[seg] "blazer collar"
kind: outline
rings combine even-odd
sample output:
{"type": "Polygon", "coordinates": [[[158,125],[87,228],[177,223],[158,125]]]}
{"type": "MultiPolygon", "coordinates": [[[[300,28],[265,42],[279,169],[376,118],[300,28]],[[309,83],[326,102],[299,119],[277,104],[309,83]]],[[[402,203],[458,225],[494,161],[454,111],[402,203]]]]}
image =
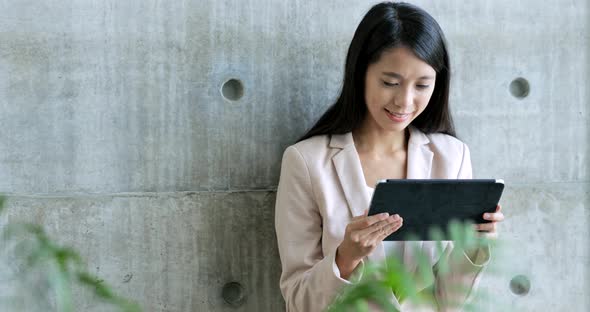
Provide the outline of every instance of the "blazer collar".
{"type": "MultiPolygon", "coordinates": [[[[370,200],[367,196],[365,179],[359,157],[353,141],[352,132],[338,135],[331,135],[329,147],[341,150],[335,154],[332,159],[345,196],[353,216],[361,216],[370,200]]],[[[413,126],[409,126],[410,136],[408,144],[407,163],[407,170],[406,175],[407,179],[427,179],[431,177],[431,170],[433,154],[428,145],[430,141],[426,135],[413,126]]]]}
{"type": "MultiPolygon", "coordinates": [[[[366,186],[365,181],[357,151],[356,150],[351,132],[343,134],[332,135],[330,140],[329,147],[342,150],[333,156],[333,160],[341,183],[350,205],[351,203],[348,197],[361,190],[366,186]]],[[[429,147],[430,140],[425,134],[410,124],[409,129],[410,137],[408,143],[407,166],[406,179],[427,179],[431,177],[431,171],[433,154],[429,147]]],[[[353,210],[353,216],[357,215],[353,210]]]]}
{"type": "MultiPolygon", "coordinates": [[[[331,135],[329,146],[332,148],[338,148],[343,149],[350,145],[354,145],[353,137],[352,136],[352,132],[347,132],[349,133],[331,135]]],[[[421,131],[413,126],[409,125],[408,128],[410,133],[409,144],[418,145],[422,145],[430,143],[430,139],[421,131]]]]}
{"type": "Polygon", "coordinates": [[[410,126],[410,136],[408,144],[407,163],[406,179],[427,179],[431,178],[431,173],[433,154],[430,148],[430,140],[423,132],[412,126],[410,126]]]}

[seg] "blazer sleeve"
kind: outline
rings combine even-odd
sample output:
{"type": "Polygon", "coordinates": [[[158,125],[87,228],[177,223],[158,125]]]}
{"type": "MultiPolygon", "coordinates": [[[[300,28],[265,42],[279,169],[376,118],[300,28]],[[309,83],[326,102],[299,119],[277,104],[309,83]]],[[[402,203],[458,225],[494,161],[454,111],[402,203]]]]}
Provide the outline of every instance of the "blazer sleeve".
{"type": "MultiPolygon", "coordinates": [[[[440,261],[435,264],[433,268],[433,272],[435,276],[434,293],[440,311],[461,311],[461,308],[471,299],[473,291],[477,288],[482,272],[490,258],[490,253],[489,246],[480,248],[475,254],[474,259],[470,259],[463,250],[454,250],[453,242],[449,242],[441,257],[447,258],[448,270],[443,270],[439,267],[440,261]],[[453,253],[459,253],[457,256],[453,253]]],[[[472,179],[472,171],[470,153],[467,145],[463,144],[463,152],[461,165],[457,177],[459,179],[472,179]]]]}
{"type": "Polygon", "coordinates": [[[275,210],[275,226],[282,269],[280,284],[281,291],[286,302],[286,310],[307,312],[322,311],[334,299],[341,287],[351,282],[341,279],[335,263],[335,252],[328,254],[323,254],[321,245],[322,237],[322,218],[314,194],[308,166],[301,154],[294,146],[289,146],[283,156],[280,178],[278,186],[275,210]]]}

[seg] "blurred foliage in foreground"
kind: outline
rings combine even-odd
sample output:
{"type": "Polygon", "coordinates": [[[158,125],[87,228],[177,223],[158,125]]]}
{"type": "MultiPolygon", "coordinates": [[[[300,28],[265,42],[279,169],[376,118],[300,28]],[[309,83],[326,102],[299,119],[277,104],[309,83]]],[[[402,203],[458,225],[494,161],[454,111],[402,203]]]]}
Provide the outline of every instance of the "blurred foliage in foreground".
{"type": "MultiPolygon", "coordinates": [[[[437,307],[433,286],[425,292],[420,285],[424,285],[424,281],[432,281],[432,264],[429,256],[422,250],[417,242],[409,242],[413,247],[413,257],[417,264],[416,271],[410,273],[407,267],[398,259],[394,257],[387,257],[383,263],[365,263],[362,275],[359,281],[345,287],[326,310],[328,312],[355,311],[369,311],[369,303],[378,306],[384,311],[398,311],[390,300],[393,291],[400,300],[411,302],[412,306],[429,307],[437,307]]],[[[498,243],[495,239],[489,239],[476,233],[472,224],[455,222],[451,222],[447,229],[447,233],[454,245],[449,257],[441,257],[436,264],[439,276],[449,274],[451,266],[465,256],[464,250],[472,251],[480,248],[497,251],[498,243]]],[[[456,307],[461,306],[461,311],[477,311],[483,300],[489,300],[489,296],[480,292],[477,296],[478,302],[471,301],[453,303],[456,307]]],[[[433,228],[430,232],[431,241],[435,241],[437,254],[442,256],[444,247],[443,232],[439,229],[433,228]]],[[[470,293],[471,289],[458,285],[454,285],[446,292],[470,293]]],[[[416,241],[414,238],[409,241],[416,241]]]]}
{"type": "MultiPolygon", "coordinates": [[[[7,306],[10,311],[29,311],[33,309],[43,311],[71,312],[81,310],[74,307],[73,298],[73,292],[76,286],[82,286],[105,304],[110,305],[116,310],[126,312],[141,312],[139,305],[114,293],[112,289],[102,280],[86,271],[84,263],[78,253],[72,248],[60,246],[49,238],[41,226],[28,223],[7,223],[3,228],[1,235],[0,255],[4,255],[9,261],[8,265],[9,285],[17,289],[21,286],[20,290],[13,294],[5,294],[0,287],[0,306],[4,310],[7,306]],[[32,292],[27,296],[22,293],[23,288],[26,292],[32,292]]],[[[0,215],[3,211],[6,198],[0,195],[0,215]]]]}

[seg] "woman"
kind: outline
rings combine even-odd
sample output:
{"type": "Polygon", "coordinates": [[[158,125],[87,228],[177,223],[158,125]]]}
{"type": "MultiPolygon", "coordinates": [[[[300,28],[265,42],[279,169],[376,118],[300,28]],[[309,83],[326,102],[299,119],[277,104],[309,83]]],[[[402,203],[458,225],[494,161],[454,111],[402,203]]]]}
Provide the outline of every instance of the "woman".
{"type": "MultiPolygon", "coordinates": [[[[384,238],[403,226],[403,216],[366,216],[373,187],[379,179],[472,178],[469,148],[455,137],[454,129],[448,105],[450,74],[449,61],[443,33],[436,21],[426,12],[410,4],[385,2],[374,6],[365,16],[357,28],[347,55],[342,91],[337,101],[301,139],[298,143],[287,148],[284,154],[276,202],[276,230],[283,271],[280,284],[288,311],[321,311],[332,301],[343,286],[355,281],[351,278],[353,272],[361,273],[365,259],[378,261],[397,256],[409,270],[415,269],[408,242],[382,242],[384,238]]],[[[489,257],[489,249],[463,250],[464,256],[460,262],[453,264],[449,275],[437,275],[436,262],[441,257],[448,257],[454,245],[448,243],[442,255],[436,255],[433,242],[421,242],[421,249],[432,257],[432,285],[423,285],[423,289],[433,289],[438,309],[449,310],[466,301],[470,292],[466,292],[458,298],[447,289],[451,282],[473,288],[489,257]]],[[[496,224],[504,218],[498,206],[497,213],[483,215],[490,223],[476,225],[477,230],[491,236],[496,236],[496,224]]],[[[406,309],[392,293],[390,300],[399,308],[406,309]]]]}

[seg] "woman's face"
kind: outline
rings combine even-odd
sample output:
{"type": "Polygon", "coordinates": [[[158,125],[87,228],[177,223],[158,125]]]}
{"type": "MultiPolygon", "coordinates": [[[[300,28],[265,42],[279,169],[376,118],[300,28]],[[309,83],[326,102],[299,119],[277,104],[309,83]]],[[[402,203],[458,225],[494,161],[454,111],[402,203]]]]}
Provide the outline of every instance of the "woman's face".
{"type": "Polygon", "coordinates": [[[404,130],[426,107],[433,93],[436,76],[436,71],[429,65],[420,59],[410,50],[404,47],[396,47],[383,52],[378,62],[369,65],[367,71],[365,79],[365,101],[369,112],[366,121],[381,129],[398,132],[404,130]]]}

